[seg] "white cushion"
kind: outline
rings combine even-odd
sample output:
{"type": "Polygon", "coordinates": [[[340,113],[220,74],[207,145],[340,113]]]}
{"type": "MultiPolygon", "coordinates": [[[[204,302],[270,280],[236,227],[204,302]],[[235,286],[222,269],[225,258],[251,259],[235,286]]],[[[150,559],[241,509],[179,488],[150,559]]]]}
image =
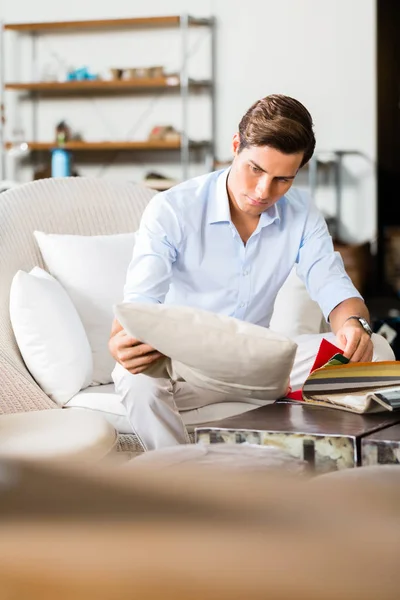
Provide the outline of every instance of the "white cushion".
{"type": "Polygon", "coordinates": [[[127,332],[134,337],[148,344],[170,358],[158,362],[153,370],[147,370],[146,374],[157,376],[170,376],[174,379],[182,379],[196,386],[229,394],[236,398],[251,398],[265,400],[274,400],[285,395],[288,387],[290,373],[294,360],[297,345],[289,339],[268,329],[230,317],[195,308],[160,304],[124,303],[115,306],[115,313],[117,318],[127,332]]]}
{"type": "Polygon", "coordinates": [[[270,324],[270,328],[275,331],[287,336],[292,337],[305,334],[311,334],[330,331],[319,305],[311,299],[304,284],[298,276],[295,269],[293,269],[278,294],[275,301],[273,313],[270,324]]]}
{"type": "Polygon", "coordinates": [[[64,404],[81,389],[90,384],[92,377],[92,354],[86,334],[78,314],[70,298],[60,284],[50,275],[36,266],[29,274],[19,270],[12,280],[10,292],[10,319],[19,349],[28,369],[43,391],[60,406],[64,404]]]}
{"type": "Polygon", "coordinates": [[[44,459],[48,460],[89,461],[95,461],[99,460],[111,452],[115,446],[117,439],[117,435],[114,429],[102,415],[84,411],[67,411],[63,409],[53,409],[55,410],[36,411],[6,415],[0,415],[0,457],[20,458],[30,460],[44,459]]]}
{"type": "Polygon", "coordinates": [[[66,404],[65,408],[70,408],[90,410],[100,413],[108,420],[119,433],[132,435],[133,431],[127,417],[125,408],[119,396],[115,391],[114,384],[106,384],[108,385],[93,386],[81,391],[77,394],[66,404]]]}
{"type": "MultiPolygon", "coordinates": [[[[113,426],[120,434],[132,434],[133,430],[130,424],[126,414],[125,408],[116,392],[113,384],[94,386],[81,391],[66,404],[64,408],[92,410],[101,413],[113,426]]],[[[241,402],[224,402],[216,404],[209,405],[196,409],[180,412],[182,419],[186,426],[192,429],[195,426],[223,419],[241,414],[259,407],[259,405],[241,402]]]]}
{"type": "Polygon", "coordinates": [[[92,385],[111,383],[114,363],[108,349],[108,344],[113,316],[113,304],[122,300],[127,269],[131,259],[136,233],[97,236],[62,235],[45,233],[34,231],[35,236],[44,260],[51,274],[54,275],[68,293],[78,312],[86,332],[93,354],[93,372],[92,385]]]}

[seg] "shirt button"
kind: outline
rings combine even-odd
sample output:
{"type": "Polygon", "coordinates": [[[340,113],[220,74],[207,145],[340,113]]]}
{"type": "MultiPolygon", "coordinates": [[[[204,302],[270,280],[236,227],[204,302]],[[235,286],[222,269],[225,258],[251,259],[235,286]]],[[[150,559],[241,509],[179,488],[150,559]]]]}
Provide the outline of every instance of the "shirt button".
{"type": "Polygon", "coordinates": [[[243,276],[247,276],[249,272],[248,270],[244,270],[242,273],[243,276]]]}
{"type": "Polygon", "coordinates": [[[240,303],[239,308],[244,308],[245,307],[245,303],[241,302],[243,303],[240,303]]]}

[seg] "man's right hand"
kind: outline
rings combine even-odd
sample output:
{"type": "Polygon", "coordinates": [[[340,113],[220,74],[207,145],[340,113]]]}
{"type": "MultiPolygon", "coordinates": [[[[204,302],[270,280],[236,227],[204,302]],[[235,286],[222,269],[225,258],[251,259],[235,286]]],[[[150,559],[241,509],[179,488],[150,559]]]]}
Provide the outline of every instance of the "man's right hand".
{"type": "Polygon", "coordinates": [[[108,344],[110,352],[114,359],[132,374],[138,374],[143,372],[152,364],[165,356],[147,344],[145,344],[127,334],[118,321],[114,320],[110,339],[108,344]]]}

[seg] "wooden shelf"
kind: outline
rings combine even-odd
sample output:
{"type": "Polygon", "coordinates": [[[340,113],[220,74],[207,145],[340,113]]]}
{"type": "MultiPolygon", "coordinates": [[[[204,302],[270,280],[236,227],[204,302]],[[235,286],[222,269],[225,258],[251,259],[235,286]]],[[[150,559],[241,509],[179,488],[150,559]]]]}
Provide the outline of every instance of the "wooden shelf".
{"type": "MultiPolygon", "coordinates": [[[[120,19],[98,20],[69,21],[57,22],[15,23],[4,24],[4,29],[22,32],[57,31],[70,30],[109,29],[151,28],[164,27],[179,27],[181,23],[181,16],[177,15],[172,16],[154,17],[126,18],[120,19]]],[[[189,26],[207,26],[212,24],[212,19],[204,18],[197,18],[189,17],[189,26]]]]}
{"type": "Polygon", "coordinates": [[[144,179],[142,183],[146,186],[152,189],[159,191],[165,191],[178,184],[180,182],[178,181],[173,180],[165,179],[167,180],[159,179],[144,179]]]}
{"type": "MultiPolygon", "coordinates": [[[[2,86],[7,90],[20,93],[20,100],[27,101],[58,100],[64,96],[73,101],[94,96],[107,96],[111,99],[118,95],[127,94],[146,95],[159,95],[163,93],[177,96],[182,88],[182,77],[180,73],[159,77],[149,77],[126,79],[102,79],[78,81],[12,81],[2,86]]],[[[78,36],[82,32],[95,32],[102,37],[100,32],[113,31],[143,31],[153,28],[153,36],[161,35],[160,29],[174,29],[177,34],[188,27],[211,27],[210,46],[212,52],[214,41],[214,28],[215,20],[213,16],[197,18],[185,14],[129,18],[6,23],[0,26],[5,32],[12,31],[16,34],[42,35],[51,34],[67,35],[75,32],[78,36]]],[[[166,140],[116,141],[71,141],[61,146],[67,150],[78,153],[92,153],[89,157],[82,156],[82,160],[103,160],[101,152],[163,152],[186,150],[187,130],[181,132],[182,140],[179,135],[166,140]]],[[[22,144],[11,142],[0,142],[0,150],[15,150],[15,155],[23,157],[26,148],[28,152],[49,152],[59,147],[54,138],[49,141],[26,141],[22,144]]],[[[194,94],[210,93],[211,105],[214,103],[214,83],[212,75],[205,79],[192,79],[184,81],[186,91],[194,94]]],[[[187,142],[190,149],[213,151],[213,139],[187,142]]],[[[170,158],[180,160],[185,172],[195,153],[182,152],[180,156],[172,153],[170,158]]],[[[181,93],[182,108],[186,109],[189,93],[181,93]]],[[[141,72],[124,68],[123,75],[135,75],[141,72]]],[[[33,114],[33,130],[37,121],[37,116],[33,114]]],[[[111,70],[110,75],[118,75],[117,71],[111,70]]],[[[151,70],[142,73],[150,74],[157,72],[151,70]]],[[[213,112],[210,111],[212,124],[213,112]]]]}
{"type": "MultiPolygon", "coordinates": [[[[5,89],[19,91],[36,92],[46,94],[75,94],[96,92],[103,93],[122,93],[130,91],[137,91],[149,89],[180,89],[180,81],[179,76],[171,76],[166,77],[126,79],[118,80],[93,80],[77,81],[55,82],[36,82],[22,83],[10,82],[5,85],[5,89]]],[[[207,87],[211,86],[210,80],[189,80],[189,86],[193,88],[207,87]]]]}
{"type": "MultiPolygon", "coordinates": [[[[178,141],[152,141],[146,140],[144,141],[107,141],[99,142],[73,141],[65,143],[62,147],[67,150],[76,151],[124,151],[147,150],[179,150],[182,144],[178,141]]],[[[55,142],[27,142],[29,151],[48,151],[58,147],[55,142]]],[[[190,147],[194,149],[204,147],[209,145],[210,141],[190,141],[190,147]]],[[[13,148],[14,144],[7,142],[5,145],[7,150],[13,148]]]]}

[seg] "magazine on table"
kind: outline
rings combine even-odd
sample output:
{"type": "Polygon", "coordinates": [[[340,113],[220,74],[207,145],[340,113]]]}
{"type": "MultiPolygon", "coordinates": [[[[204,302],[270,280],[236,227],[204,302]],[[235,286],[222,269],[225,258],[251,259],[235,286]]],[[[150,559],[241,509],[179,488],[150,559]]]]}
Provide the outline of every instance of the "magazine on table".
{"type": "MultiPolygon", "coordinates": [[[[336,352],[329,360],[319,367],[314,366],[302,387],[300,399],[310,404],[345,410],[360,414],[400,410],[400,361],[393,361],[358,363],[351,362],[341,354],[341,350],[324,340],[325,344],[319,349],[322,356],[331,350],[336,352]]],[[[317,356],[316,364],[320,361],[317,356]]]]}

